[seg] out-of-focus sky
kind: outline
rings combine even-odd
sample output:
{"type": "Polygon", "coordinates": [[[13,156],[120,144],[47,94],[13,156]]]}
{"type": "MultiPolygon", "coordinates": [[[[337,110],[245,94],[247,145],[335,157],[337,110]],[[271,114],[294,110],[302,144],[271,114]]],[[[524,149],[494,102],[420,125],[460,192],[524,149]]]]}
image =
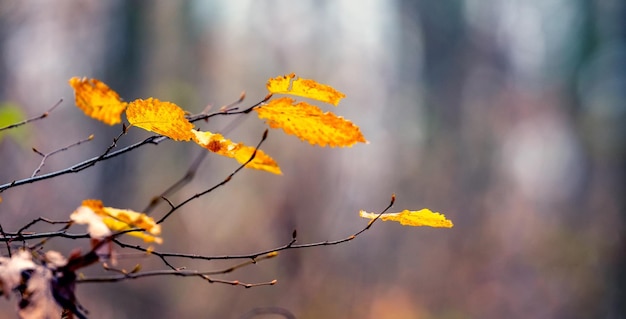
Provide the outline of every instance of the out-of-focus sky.
{"type": "MultiPolygon", "coordinates": [[[[358,210],[378,211],[386,206],[393,192],[398,196],[394,210],[429,208],[443,213],[456,224],[452,229],[410,228],[391,223],[377,224],[354,241],[337,246],[283,252],[278,258],[239,270],[222,278],[252,282],[279,279],[276,286],[245,289],[184,278],[153,278],[113,284],[85,284],[78,287],[79,300],[95,318],[237,318],[260,307],[284,307],[299,318],[619,318],[624,316],[624,274],[626,61],[626,3],[618,0],[598,1],[581,0],[341,1],[10,1],[0,0],[0,109],[16,105],[28,118],[42,113],[63,97],[64,102],[47,117],[0,139],[0,184],[30,176],[41,160],[30,148],[48,152],[94,134],[94,141],[55,155],[46,162],[43,173],[59,170],[101,153],[121,130],[85,117],[75,106],[67,80],[75,75],[100,78],[127,100],[149,96],[176,103],[193,114],[233,102],[245,91],[244,107],[264,98],[266,79],[291,72],[331,85],[347,95],[338,107],[323,107],[357,123],[370,143],[343,149],[321,149],[272,129],[263,148],[281,164],[283,177],[245,169],[224,187],[191,203],[163,225],[164,251],[211,255],[251,253],[288,243],[295,228],[301,243],[339,239],[357,231],[368,222],[358,217],[358,210]]],[[[0,222],[5,230],[15,230],[39,216],[63,220],[86,198],[103,199],[105,205],[139,210],[184,174],[201,149],[194,145],[169,141],[104,162],[82,172],[8,190],[1,194],[0,222]]],[[[233,161],[209,155],[194,180],[170,200],[178,202],[221,181],[237,166],[233,161]]],[[[254,146],[264,130],[263,123],[251,116],[212,118],[202,129],[228,132],[228,137],[254,146]]],[[[228,263],[175,260],[176,266],[202,270],[218,269],[228,263]]],[[[121,261],[130,268],[137,262],[152,270],[165,267],[157,260],[129,255],[121,261]]],[[[45,247],[66,253],[87,243],[54,239],[45,247]]],[[[123,146],[150,136],[145,131],[133,130],[119,142],[123,146]]],[[[11,318],[12,301],[2,301],[0,306],[11,318]]],[[[163,204],[154,214],[168,211],[163,204]]]]}

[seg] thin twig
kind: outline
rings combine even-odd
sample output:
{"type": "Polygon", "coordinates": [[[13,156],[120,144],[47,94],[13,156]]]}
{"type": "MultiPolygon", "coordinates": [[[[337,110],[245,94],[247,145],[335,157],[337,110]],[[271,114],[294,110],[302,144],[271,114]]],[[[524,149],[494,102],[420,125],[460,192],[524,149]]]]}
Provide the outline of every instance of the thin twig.
{"type": "Polygon", "coordinates": [[[45,154],[34,148],[32,148],[32,150],[43,157],[39,165],[36,170],[35,170],[31,176],[31,178],[36,176],[41,170],[44,165],[46,160],[51,156],[63,151],[65,151],[72,147],[74,147],[86,142],[93,140],[94,136],[92,133],[88,138],[81,140],[61,148],[45,154]]]}
{"type": "MultiPolygon", "coordinates": [[[[12,256],[12,252],[9,241],[4,242],[6,243],[8,253],[8,257],[11,258],[12,256]]],[[[2,235],[3,239],[6,238],[7,238],[7,234],[5,233],[1,224],[0,225],[0,234],[2,235]]]]}
{"type": "MultiPolygon", "coordinates": [[[[148,205],[143,211],[145,214],[149,214],[161,200],[166,200],[172,208],[174,206],[166,199],[187,184],[193,179],[200,165],[209,153],[203,150],[190,166],[184,176],[169,187],[163,192],[160,195],[153,197],[148,205]]],[[[238,100],[231,103],[220,108],[220,112],[224,112],[230,110],[234,110],[236,105],[242,103],[245,98],[245,92],[242,92],[238,100]]],[[[230,123],[228,125],[225,129],[221,130],[222,135],[229,132],[241,122],[236,120],[241,119],[241,115],[230,123]]],[[[207,113],[207,115],[210,108],[210,105],[202,111],[202,114],[207,113]]]]}
{"type": "MultiPolygon", "coordinates": [[[[46,174],[40,175],[33,177],[23,179],[0,185],[0,193],[10,188],[11,188],[44,180],[71,173],[76,173],[95,165],[97,163],[123,154],[145,145],[150,144],[157,145],[168,138],[161,135],[155,135],[147,138],[142,141],[129,145],[114,152],[110,152],[122,134],[115,139],[113,144],[101,155],[84,161],[67,168],[46,174]]],[[[241,111],[231,111],[227,110],[222,112],[218,112],[210,114],[201,114],[189,117],[188,121],[193,122],[210,118],[214,116],[222,115],[243,114],[251,112],[256,107],[266,102],[272,95],[267,95],[263,100],[241,111]]],[[[124,127],[124,134],[126,130],[124,127]]]]}
{"type": "MultiPolygon", "coordinates": [[[[242,103],[244,100],[246,96],[246,95],[245,91],[242,91],[238,99],[238,100],[235,101],[229,104],[220,107],[220,112],[224,112],[230,110],[236,110],[237,108],[236,106],[242,103]]],[[[203,112],[208,114],[208,110],[211,108],[208,108],[203,112]]]]}
{"type": "Polygon", "coordinates": [[[157,221],[157,224],[164,222],[168,217],[183,206],[191,201],[204,195],[226,184],[240,171],[249,163],[255,158],[257,151],[266,139],[268,135],[268,130],[266,129],[263,134],[262,138],[256,146],[254,152],[246,162],[242,164],[230,174],[221,182],[217,184],[202,192],[196,194],[188,198],[179,204],[171,208],[169,212],[164,215],[161,219],[157,221]]]}
{"type": "Polygon", "coordinates": [[[159,135],[150,137],[142,141],[126,147],[115,152],[110,151],[117,145],[117,141],[127,132],[124,129],[113,141],[113,143],[106,149],[104,153],[99,156],[83,161],[68,168],[46,174],[36,176],[20,180],[13,181],[13,182],[0,185],[0,194],[7,189],[44,180],[71,173],[76,173],[95,165],[96,163],[122,154],[149,143],[158,144],[153,141],[160,138],[164,140],[167,138],[159,135]]]}
{"type": "Polygon", "coordinates": [[[146,271],[142,272],[138,271],[128,271],[110,268],[106,265],[105,270],[114,271],[120,273],[119,275],[102,277],[87,278],[76,280],[80,283],[97,282],[116,282],[131,279],[135,279],[144,277],[163,276],[174,275],[172,276],[192,277],[190,276],[200,277],[212,283],[223,283],[231,285],[239,285],[248,288],[264,285],[273,285],[278,281],[274,280],[267,282],[250,284],[241,282],[236,280],[234,281],[212,278],[209,276],[229,273],[240,268],[255,264],[260,261],[270,259],[279,255],[275,252],[271,252],[253,261],[244,262],[221,270],[207,271],[184,270],[178,269],[146,271]]]}
{"type": "MultiPolygon", "coordinates": [[[[52,238],[44,238],[44,239],[37,243],[28,247],[32,250],[34,250],[38,248],[38,247],[42,247],[47,241],[51,239],[52,238]]],[[[65,226],[60,229],[59,232],[64,232],[68,230],[72,225],[74,223],[70,222],[67,222],[65,226]]]]}
{"type": "Polygon", "coordinates": [[[193,179],[200,165],[206,157],[208,153],[206,150],[202,150],[193,162],[183,177],[177,181],[158,196],[153,197],[149,204],[143,211],[145,214],[149,214],[156,206],[159,202],[179,190],[193,179]]]}
{"type": "Polygon", "coordinates": [[[262,100],[247,108],[240,111],[238,107],[234,107],[222,110],[221,111],[209,114],[203,114],[193,115],[187,119],[191,122],[195,122],[199,120],[203,120],[208,119],[215,116],[219,116],[239,114],[245,114],[250,113],[253,109],[266,102],[272,97],[272,94],[267,94],[262,100]]]}
{"type": "Polygon", "coordinates": [[[155,271],[149,271],[131,274],[105,277],[100,277],[77,279],[75,283],[109,283],[118,282],[131,279],[135,279],[147,277],[164,276],[196,277],[200,277],[210,283],[219,283],[236,286],[242,286],[245,288],[251,288],[261,286],[275,285],[278,280],[274,280],[267,282],[251,283],[247,283],[236,280],[231,281],[222,279],[212,278],[202,272],[192,271],[159,270],[155,271]]]}
{"type": "Polygon", "coordinates": [[[89,238],[91,236],[87,233],[68,233],[64,230],[60,230],[62,231],[58,231],[35,233],[19,234],[15,233],[5,232],[6,237],[0,238],[0,242],[11,242],[17,240],[25,240],[23,241],[38,239],[59,237],[71,239],[89,238]]]}
{"type": "Polygon", "coordinates": [[[29,119],[16,123],[0,128],[0,131],[6,130],[18,127],[34,121],[39,120],[45,118],[58,106],[63,102],[63,99],[61,99],[56,103],[52,106],[52,107],[42,114],[38,116],[29,119]]]}
{"type": "Polygon", "coordinates": [[[27,224],[21,228],[16,232],[18,236],[24,232],[27,229],[36,224],[40,222],[44,222],[52,225],[59,224],[68,224],[72,222],[70,221],[56,221],[52,220],[42,217],[38,217],[27,224]]]}
{"type": "Polygon", "coordinates": [[[116,244],[123,248],[128,248],[156,255],[164,261],[169,257],[183,258],[201,260],[221,260],[244,259],[249,259],[254,260],[260,256],[286,250],[309,248],[321,246],[325,246],[336,245],[344,242],[351,241],[370,228],[378,220],[380,216],[388,211],[393,205],[395,201],[395,195],[392,195],[391,200],[387,207],[379,213],[377,217],[373,219],[363,228],[351,235],[338,240],[309,243],[296,245],[296,232],[294,231],[292,238],[288,243],[278,247],[254,253],[237,255],[229,255],[207,256],[195,254],[176,253],[160,252],[152,250],[136,245],[127,244],[122,242],[117,239],[112,239],[116,244]]]}

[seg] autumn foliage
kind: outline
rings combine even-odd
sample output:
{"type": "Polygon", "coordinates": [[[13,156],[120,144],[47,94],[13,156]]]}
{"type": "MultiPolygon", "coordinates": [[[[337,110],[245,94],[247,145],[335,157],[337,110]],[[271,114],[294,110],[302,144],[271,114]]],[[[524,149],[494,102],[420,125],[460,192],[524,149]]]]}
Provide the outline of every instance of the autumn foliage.
{"type": "MultiPolygon", "coordinates": [[[[139,128],[157,134],[154,138],[169,139],[182,142],[192,142],[212,153],[236,160],[241,166],[220,183],[176,205],[168,201],[171,207],[170,211],[158,220],[144,213],[128,209],[108,207],[98,199],[86,199],[68,214],[69,220],[59,232],[67,237],[67,230],[75,224],[86,225],[92,249],[86,253],[76,252],[66,258],[53,250],[43,253],[34,249],[40,245],[25,245],[17,252],[7,257],[0,257],[0,294],[8,295],[17,290],[20,300],[18,315],[23,318],[58,317],[62,308],[68,316],[86,317],[80,306],[74,293],[74,285],[78,282],[122,281],[128,279],[160,275],[195,276],[211,282],[219,282],[248,287],[275,284],[275,280],[258,284],[249,284],[212,278],[208,274],[175,268],[167,262],[168,254],[158,252],[153,246],[127,245],[118,240],[123,235],[138,237],[148,244],[160,244],[167,239],[161,237],[161,224],[173,213],[190,201],[226,184],[242,168],[251,168],[275,174],[283,173],[275,160],[259,148],[260,144],[253,146],[231,140],[219,133],[199,130],[192,122],[217,114],[228,115],[255,112],[271,129],[279,129],[313,145],[324,147],[350,147],[358,143],[368,143],[359,127],[350,121],[299,98],[304,98],[337,106],[345,95],[332,87],[313,80],[298,78],[294,73],[269,79],[267,83],[268,96],[262,101],[245,110],[223,108],[220,113],[193,115],[172,102],[162,101],[151,97],[124,102],[116,92],[99,80],[74,77],[68,81],[75,93],[75,105],[88,116],[109,125],[121,124],[124,113],[128,124],[121,125],[122,133],[114,142],[129,130],[139,128]],[[129,248],[158,256],[170,268],[156,273],[143,272],[138,268],[132,271],[116,270],[119,276],[91,279],[80,279],[76,271],[100,262],[105,270],[114,270],[108,263],[115,263],[115,250],[129,248]],[[25,280],[24,272],[31,274],[25,280]],[[273,95],[287,95],[277,98],[273,95]]],[[[359,212],[359,216],[371,220],[359,232],[337,241],[308,244],[299,246],[295,244],[296,232],[291,243],[269,251],[249,255],[252,262],[277,256],[277,251],[342,243],[354,239],[378,220],[398,222],[402,225],[452,228],[453,224],[441,214],[425,209],[414,211],[407,210],[397,213],[386,213],[395,200],[393,196],[390,205],[380,213],[359,212]]],[[[15,240],[29,241],[23,230],[44,219],[31,222],[15,233],[2,233],[3,241],[9,243],[15,240]]],[[[0,186],[0,193],[9,188],[43,179],[33,174],[32,178],[0,186]]],[[[90,166],[83,164],[70,167],[69,172],[79,171],[90,166]]],[[[111,154],[108,148],[105,153],[92,161],[106,160],[111,154]]],[[[173,254],[177,257],[190,257],[183,254],[173,254]]],[[[250,264],[244,263],[232,269],[250,264]]]]}

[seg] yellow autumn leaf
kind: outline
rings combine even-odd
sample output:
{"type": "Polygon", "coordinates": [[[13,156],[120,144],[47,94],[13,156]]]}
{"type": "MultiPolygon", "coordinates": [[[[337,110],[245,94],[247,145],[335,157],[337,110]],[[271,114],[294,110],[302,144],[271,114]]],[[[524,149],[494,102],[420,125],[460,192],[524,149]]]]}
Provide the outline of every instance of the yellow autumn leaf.
{"type": "MultiPolygon", "coordinates": [[[[444,215],[437,212],[433,212],[428,209],[424,209],[417,211],[411,211],[407,210],[397,213],[385,213],[381,215],[379,219],[385,221],[395,221],[399,222],[403,225],[412,226],[424,226],[435,227],[452,228],[453,225],[452,221],[448,220],[444,215]]],[[[362,218],[374,219],[380,214],[376,213],[369,213],[361,210],[359,214],[362,218]]]]}
{"type": "Polygon", "coordinates": [[[184,110],[175,104],[170,102],[160,101],[154,98],[138,99],[130,103],[126,112],[127,119],[131,125],[143,128],[143,129],[163,135],[178,141],[190,141],[195,135],[191,132],[193,125],[186,119],[184,110]]]}
{"type": "Polygon", "coordinates": [[[121,122],[121,114],[127,107],[127,102],[122,102],[118,94],[102,82],[96,79],[72,77],[69,81],[75,92],[75,103],[86,115],[105,123],[109,125],[113,125],[121,122]]]}
{"type": "Polygon", "coordinates": [[[258,114],[259,118],[267,120],[268,125],[272,128],[281,128],[288,134],[292,134],[312,144],[321,146],[342,147],[351,146],[358,142],[367,143],[358,126],[347,120],[330,112],[323,112],[317,107],[304,102],[300,102],[294,105],[295,101],[290,98],[285,97],[273,100],[266,104],[254,109],[258,114]]]}
{"type": "MultiPolygon", "coordinates": [[[[195,130],[190,131],[194,134],[194,140],[196,143],[212,152],[216,153],[220,155],[236,159],[239,163],[244,164],[250,159],[255,150],[254,147],[247,146],[242,143],[235,143],[228,139],[224,138],[221,134],[208,132],[202,132],[195,130]]],[[[261,150],[257,150],[254,159],[247,164],[246,167],[267,171],[276,174],[282,174],[279,166],[273,159],[261,150]]]]}
{"type": "Polygon", "coordinates": [[[336,106],[345,95],[328,85],[318,83],[314,80],[298,78],[294,79],[296,77],[294,73],[269,79],[266,85],[269,92],[273,94],[289,94],[313,99],[332,104],[336,106]]]}
{"type": "Polygon", "coordinates": [[[113,208],[111,207],[104,207],[102,202],[99,200],[84,200],[77,211],[86,208],[94,212],[111,231],[123,231],[138,228],[142,229],[144,231],[138,231],[128,232],[129,235],[143,239],[146,242],[151,242],[162,243],[162,238],[157,237],[161,232],[161,227],[154,220],[154,219],[144,214],[130,210],[113,208]]]}

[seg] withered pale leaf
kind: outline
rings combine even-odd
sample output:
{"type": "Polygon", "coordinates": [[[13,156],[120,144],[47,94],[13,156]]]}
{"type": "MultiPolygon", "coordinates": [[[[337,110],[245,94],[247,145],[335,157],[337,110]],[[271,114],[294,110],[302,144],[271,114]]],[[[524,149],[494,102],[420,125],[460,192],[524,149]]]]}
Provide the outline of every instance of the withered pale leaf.
{"type": "Polygon", "coordinates": [[[70,219],[76,223],[81,224],[87,225],[87,230],[91,238],[101,239],[110,235],[111,235],[111,231],[107,225],[103,222],[103,217],[97,214],[91,207],[83,205],[79,207],[70,215],[70,219]]]}
{"type": "Polygon", "coordinates": [[[328,85],[318,83],[314,80],[298,78],[294,79],[296,75],[292,73],[290,74],[269,79],[266,86],[269,92],[273,94],[289,94],[313,99],[332,104],[336,106],[345,95],[332,87],[328,85]]]}
{"type": "Polygon", "coordinates": [[[21,295],[22,299],[19,303],[18,318],[23,319],[32,319],[39,318],[52,319],[61,318],[62,308],[55,299],[52,293],[52,282],[53,278],[52,271],[48,268],[39,264],[30,275],[24,293],[21,295]]]}
{"type": "MultiPolygon", "coordinates": [[[[144,214],[130,210],[113,208],[111,207],[104,207],[100,200],[84,200],[81,207],[78,208],[90,210],[101,219],[101,221],[109,229],[113,231],[123,231],[136,228],[142,229],[144,231],[138,231],[128,232],[129,235],[143,239],[146,242],[151,242],[162,243],[162,238],[157,237],[161,232],[161,227],[154,220],[154,219],[144,214]]],[[[101,237],[95,237],[91,236],[95,238],[103,238],[101,237]]]]}
{"type": "Polygon", "coordinates": [[[163,102],[153,98],[146,99],[138,99],[130,103],[126,112],[126,115],[131,125],[143,128],[143,129],[163,135],[178,141],[190,141],[194,136],[191,132],[193,125],[186,119],[184,110],[175,104],[170,102],[163,102]]]}
{"type": "Polygon", "coordinates": [[[358,142],[367,143],[358,126],[347,120],[330,112],[324,112],[316,106],[303,102],[296,103],[293,99],[286,97],[272,100],[266,104],[254,109],[261,119],[266,119],[268,124],[271,128],[281,128],[288,134],[292,134],[312,144],[321,146],[342,147],[351,146],[358,142]]]}
{"type": "Polygon", "coordinates": [[[72,77],[69,81],[75,92],[75,102],[78,108],[82,110],[86,115],[110,125],[121,123],[121,114],[127,107],[127,102],[122,102],[118,94],[102,82],[96,79],[72,77]]]}
{"type": "Polygon", "coordinates": [[[36,265],[32,260],[32,256],[30,252],[23,250],[21,250],[13,254],[12,258],[4,257],[0,257],[0,295],[4,295],[8,299],[11,295],[13,291],[21,282],[21,275],[22,271],[35,269],[36,265]]]}
{"type": "MultiPolygon", "coordinates": [[[[196,130],[192,130],[193,134],[195,135],[194,140],[196,143],[214,153],[224,156],[236,159],[239,163],[244,164],[249,160],[255,151],[254,147],[247,146],[242,143],[235,143],[228,139],[224,138],[221,134],[208,132],[201,132],[196,130]]],[[[257,150],[254,159],[247,164],[246,167],[262,170],[276,174],[282,174],[279,166],[273,159],[261,150],[257,150]]]]}
{"type": "MultiPolygon", "coordinates": [[[[412,226],[426,226],[433,227],[452,228],[453,225],[452,221],[448,220],[444,215],[437,212],[433,212],[428,209],[424,209],[417,211],[411,211],[407,210],[397,213],[385,213],[381,215],[379,219],[385,221],[394,221],[399,222],[403,225],[412,226]]],[[[369,213],[361,210],[359,214],[361,217],[374,220],[379,214],[375,213],[369,213]]]]}

